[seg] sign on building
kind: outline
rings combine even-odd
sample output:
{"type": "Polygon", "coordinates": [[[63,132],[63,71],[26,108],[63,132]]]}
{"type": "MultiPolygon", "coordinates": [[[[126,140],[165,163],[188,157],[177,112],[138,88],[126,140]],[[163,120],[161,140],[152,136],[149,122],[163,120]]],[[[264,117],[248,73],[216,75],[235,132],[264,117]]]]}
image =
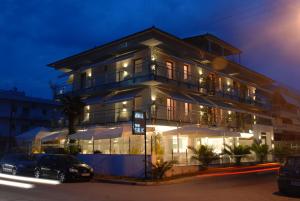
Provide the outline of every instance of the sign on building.
{"type": "Polygon", "coordinates": [[[146,114],[145,112],[133,111],[132,114],[132,134],[135,135],[145,135],[146,133],[146,114]]]}

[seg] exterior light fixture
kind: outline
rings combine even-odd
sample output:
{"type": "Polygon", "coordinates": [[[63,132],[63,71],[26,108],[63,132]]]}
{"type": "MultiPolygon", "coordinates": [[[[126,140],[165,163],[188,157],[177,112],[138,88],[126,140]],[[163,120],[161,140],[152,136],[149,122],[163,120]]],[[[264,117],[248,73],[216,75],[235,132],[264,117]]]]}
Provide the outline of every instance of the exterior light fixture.
{"type": "Polygon", "coordinates": [[[199,75],[202,75],[203,73],[203,71],[200,67],[199,71],[199,75]]]}
{"type": "Polygon", "coordinates": [[[156,100],[156,96],[152,95],[151,98],[152,101],[155,101],[156,100]]]}
{"type": "Polygon", "coordinates": [[[125,78],[128,74],[128,72],[126,71],[124,71],[123,75],[125,78]]]}
{"type": "Polygon", "coordinates": [[[203,109],[204,108],[203,105],[200,105],[200,109],[203,109]]]}
{"type": "Polygon", "coordinates": [[[123,63],[123,66],[124,68],[128,67],[128,62],[124,62],[126,63],[123,63]]]}
{"type": "Polygon", "coordinates": [[[232,111],[228,111],[228,114],[231,115],[232,113],[232,111]]]}
{"type": "Polygon", "coordinates": [[[154,64],[152,64],[151,67],[152,70],[156,70],[156,65],[154,64]]]}
{"type": "Polygon", "coordinates": [[[122,104],[125,105],[127,104],[127,101],[123,101],[122,104]]]}
{"type": "Polygon", "coordinates": [[[231,85],[230,81],[227,81],[227,86],[230,86],[231,85]]]}
{"type": "Polygon", "coordinates": [[[125,108],[123,108],[122,111],[125,112],[128,110],[125,108]]]}
{"type": "Polygon", "coordinates": [[[152,55],[151,58],[152,61],[155,61],[156,59],[155,55],[152,55]]]}
{"type": "Polygon", "coordinates": [[[199,83],[202,83],[203,82],[203,78],[200,78],[199,81],[199,83]]]}

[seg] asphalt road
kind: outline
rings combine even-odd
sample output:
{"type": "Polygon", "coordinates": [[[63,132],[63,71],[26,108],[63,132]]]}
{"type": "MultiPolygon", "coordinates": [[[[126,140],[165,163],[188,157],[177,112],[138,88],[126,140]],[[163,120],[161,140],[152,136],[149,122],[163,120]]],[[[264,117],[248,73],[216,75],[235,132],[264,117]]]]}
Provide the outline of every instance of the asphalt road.
{"type": "Polygon", "coordinates": [[[95,201],[152,201],[212,201],[270,201],[293,200],[300,200],[300,197],[290,197],[281,195],[277,192],[276,179],[275,173],[259,173],[261,174],[240,175],[216,177],[204,178],[196,178],[193,180],[185,183],[153,186],[142,186],[118,184],[113,184],[93,182],[85,183],[71,183],[54,185],[44,184],[34,184],[33,188],[25,189],[1,185],[0,179],[0,201],[95,201]]]}

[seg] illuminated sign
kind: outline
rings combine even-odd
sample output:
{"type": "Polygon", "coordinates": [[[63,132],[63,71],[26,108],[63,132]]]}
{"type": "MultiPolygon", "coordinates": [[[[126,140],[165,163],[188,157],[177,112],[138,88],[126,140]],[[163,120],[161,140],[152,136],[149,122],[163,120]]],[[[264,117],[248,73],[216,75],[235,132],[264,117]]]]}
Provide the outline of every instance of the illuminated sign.
{"type": "Polygon", "coordinates": [[[146,133],[146,113],[144,112],[133,111],[132,116],[132,134],[135,135],[145,135],[146,133]]]}

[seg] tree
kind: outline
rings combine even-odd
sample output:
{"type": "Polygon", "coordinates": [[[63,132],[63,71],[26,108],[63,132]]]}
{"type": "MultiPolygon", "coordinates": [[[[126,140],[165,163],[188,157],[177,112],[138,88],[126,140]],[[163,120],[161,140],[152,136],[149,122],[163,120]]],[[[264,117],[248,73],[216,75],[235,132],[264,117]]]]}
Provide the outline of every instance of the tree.
{"type": "Polygon", "coordinates": [[[198,148],[196,148],[191,146],[187,147],[193,152],[193,156],[191,158],[192,160],[196,160],[200,162],[203,168],[206,169],[210,163],[217,159],[218,157],[219,156],[215,153],[214,152],[212,147],[206,145],[202,145],[198,148]]]}
{"type": "Polygon", "coordinates": [[[251,150],[255,153],[257,158],[258,158],[259,162],[262,163],[264,162],[268,154],[269,152],[270,154],[269,146],[266,144],[262,144],[261,140],[259,140],[255,139],[251,147],[251,150]]]}
{"type": "Polygon", "coordinates": [[[223,151],[223,153],[228,155],[235,159],[235,164],[239,166],[241,163],[241,159],[245,157],[249,154],[250,154],[250,148],[249,146],[237,145],[239,146],[234,145],[233,147],[228,145],[225,145],[225,147],[223,151]]]}
{"type": "Polygon", "coordinates": [[[166,172],[172,168],[177,162],[178,161],[173,160],[169,161],[157,160],[156,161],[155,163],[151,163],[152,169],[151,167],[152,178],[157,179],[161,179],[165,176],[166,172]]]}
{"type": "Polygon", "coordinates": [[[81,101],[80,97],[76,96],[66,95],[60,99],[60,101],[62,104],[62,110],[65,116],[67,117],[68,121],[68,135],[70,135],[76,133],[76,127],[75,125],[78,120],[83,113],[84,106],[85,104],[81,101]]]}

